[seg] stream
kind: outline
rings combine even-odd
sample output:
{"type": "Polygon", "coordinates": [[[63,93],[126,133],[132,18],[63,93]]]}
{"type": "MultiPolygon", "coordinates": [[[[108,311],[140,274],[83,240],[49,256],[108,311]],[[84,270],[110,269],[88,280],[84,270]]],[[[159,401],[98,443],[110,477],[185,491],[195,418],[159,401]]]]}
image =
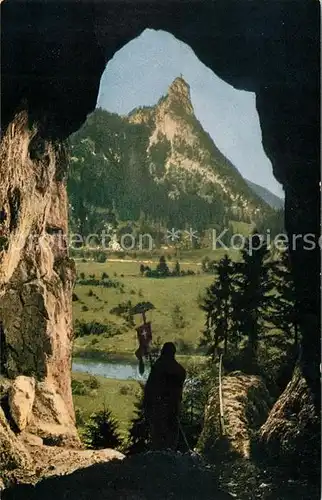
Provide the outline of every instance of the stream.
{"type": "Polygon", "coordinates": [[[149,367],[146,363],[143,376],[140,375],[138,367],[138,363],[136,364],[113,362],[90,360],[82,358],[73,358],[72,371],[77,372],[90,373],[88,374],[102,376],[112,379],[145,381],[149,373],[149,367]]]}

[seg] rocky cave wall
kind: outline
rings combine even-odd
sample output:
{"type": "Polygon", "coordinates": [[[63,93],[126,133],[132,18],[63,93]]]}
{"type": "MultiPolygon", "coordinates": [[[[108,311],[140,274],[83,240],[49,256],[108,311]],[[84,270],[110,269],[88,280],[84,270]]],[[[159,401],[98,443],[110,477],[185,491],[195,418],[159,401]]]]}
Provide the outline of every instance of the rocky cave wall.
{"type": "MultiPolygon", "coordinates": [[[[19,374],[33,375],[38,380],[51,380],[72,414],[70,387],[71,320],[71,291],[74,270],[65,250],[57,252],[54,241],[57,231],[67,234],[66,190],[64,182],[57,178],[57,169],[64,173],[68,165],[63,161],[58,168],[62,143],[71,132],[78,129],[95,106],[101,75],[107,61],[123,46],[146,28],[163,29],[190,45],[200,59],[218,75],[236,87],[256,92],[256,101],[262,129],[264,149],[272,162],[275,176],[284,186],[286,197],[286,226],[289,235],[312,233],[316,242],[320,232],[319,81],[319,3],[313,0],[254,1],[229,0],[156,1],[151,0],[106,2],[74,1],[25,1],[5,0],[2,4],[2,159],[0,167],[0,207],[3,211],[0,284],[2,339],[2,370],[10,379],[19,374]],[[24,243],[19,251],[14,248],[18,236],[24,243]],[[28,242],[29,234],[36,235],[36,242],[28,242]],[[42,237],[44,245],[36,245],[42,237]]],[[[320,397],[320,252],[318,247],[310,251],[303,249],[303,238],[291,253],[297,296],[297,310],[302,336],[302,370],[317,402],[320,397]]]]}
{"type": "Polygon", "coordinates": [[[29,129],[27,112],[23,111],[16,115],[3,136],[0,148],[0,211],[1,215],[0,234],[0,315],[1,343],[1,406],[5,411],[10,408],[8,418],[14,430],[32,432],[50,443],[68,442],[79,444],[74,424],[74,415],[71,391],[72,291],[75,275],[74,262],[68,257],[66,236],[67,232],[67,196],[64,176],[61,171],[66,170],[67,154],[61,143],[39,139],[36,125],[29,129]]]}

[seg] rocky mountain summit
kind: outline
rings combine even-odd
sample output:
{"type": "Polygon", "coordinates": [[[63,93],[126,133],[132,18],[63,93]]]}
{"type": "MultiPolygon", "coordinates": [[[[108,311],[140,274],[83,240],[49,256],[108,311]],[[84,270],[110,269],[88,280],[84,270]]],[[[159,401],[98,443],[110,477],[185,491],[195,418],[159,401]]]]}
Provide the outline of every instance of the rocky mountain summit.
{"type": "Polygon", "coordinates": [[[140,108],[131,112],[128,116],[130,123],[144,123],[150,126],[150,135],[147,153],[151,155],[152,162],[150,168],[160,182],[164,182],[170,178],[173,183],[173,190],[169,192],[169,197],[174,199],[180,196],[180,192],[188,189],[189,181],[198,184],[195,188],[196,194],[210,203],[215,197],[219,197],[225,204],[226,211],[231,210],[233,214],[238,215],[242,218],[255,218],[259,211],[267,209],[266,204],[252,191],[234,166],[218,149],[209,135],[203,128],[195,116],[191,101],[190,88],[188,84],[182,77],[178,77],[171,84],[166,95],[161,98],[155,107],[149,108],[140,108]],[[154,149],[159,147],[163,144],[166,151],[164,161],[163,172],[158,174],[157,167],[154,163],[154,149]]]}
{"type": "Polygon", "coordinates": [[[72,166],[69,184],[69,193],[74,212],[73,218],[82,220],[84,211],[100,214],[113,204],[121,220],[137,221],[142,214],[147,214],[151,221],[178,228],[194,227],[200,231],[215,227],[225,228],[231,220],[258,223],[272,211],[269,205],[251,189],[236,168],[220,151],[195,116],[190,94],[190,87],[182,77],[178,77],[171,84],[166,95],[162,96],[155,106],[137,108],[124,117],[99,109],[89,116],[83,127],[71,137],[72,157],[72,166]],[[81,172],[88,167],[83,177],[81,172]]]}

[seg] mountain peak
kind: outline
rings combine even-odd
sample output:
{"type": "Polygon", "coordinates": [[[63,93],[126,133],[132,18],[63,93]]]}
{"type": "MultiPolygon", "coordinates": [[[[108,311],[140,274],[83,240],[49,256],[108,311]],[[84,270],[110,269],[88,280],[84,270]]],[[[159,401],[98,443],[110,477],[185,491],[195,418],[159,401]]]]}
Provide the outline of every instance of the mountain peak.
{"type": "Polygon", "coordinates": [[[169,87],[168,91],[167,96],[170,101],[179,101],[180,103],[188,112],[193,113],[193,109],[191,101],[190,88],[189,84],[184,80],[182,76],[179,76],[173,81],[169,87]]]}
{"type": "Polygon", "coordinates": [[[175,79],[171,84],[169,87],[168,94],[169,95],[174,93],[175,94],[185,95],[186,97],[190,98],[190,87],[188,83],[184,80],[182,76],[176,78],[175,79]]]}

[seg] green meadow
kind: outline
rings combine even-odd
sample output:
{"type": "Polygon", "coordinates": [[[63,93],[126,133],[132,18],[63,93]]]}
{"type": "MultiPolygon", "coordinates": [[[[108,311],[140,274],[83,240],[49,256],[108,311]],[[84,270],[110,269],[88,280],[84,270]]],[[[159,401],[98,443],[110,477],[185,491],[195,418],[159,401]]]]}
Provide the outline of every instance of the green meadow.
{"type": "MultiPolygon", "coordinates": [[[[112,324],[122,330],[121,334],[110,336],[104,334],[96,335],[87,335],[76,339],[74,345],[74,354],[92,357],[96,354],[117,355],[125,357],[132,357],[137,345],[135,326],[126,326],[124,319],[109,312],[120,304],[129,301],[134,305],[143,301],[149,301],[155,306],[154,310],[147,313],[147,319],[152,322],[153,339],[160,342],[173,341],[177,343],[178,353],[185,354],[192,354],[198,352],[198,344],[204,325],[204,314],[198,303],[206,288],[214,280],[213,276],[202,272],[201,261],[190,256],[191,260],[183,259],[180,263],[181,270],[192,270],[197,274],[179,277],[155,278],[142,277],[140,273],[140,264],[149,265],[152,269],[156,266],[158,259],[151,260],[146,258],[141,260],[125,259],[110,259],[106,263],[76,261],[78,275],[83,272],[86,278],[93,274],[99,280],[105,272],[111,279],[116,280],[124,287],[112,288],[104,288],[100,286],[82,285],[77,284],[74,290],[79,300],[73,302],[74,321],[78,320],[85,323],[98,322],[105,325],[112,324]]],[[[220,259],[225,254],[221,249],[208,254],[210,259],[220,259]]],[[[134,316],[135,325],[141,324],[141,316],[134,316]]],[[[174,267],[176,260],[167,261],[170,270],[174,267]]]]}
{"type": "MultiPolygon", "coordinates": [[[[90,390],[85,394],[74,394],[73,398],[76,415],[81,419],[81,423],[78,422],[78,427],[82,428],[83,423],[87,421],[91,414],[103,409],[105,407],[113,410],[113,415],[118,421],[120,433],[126,437],[130,422],[134,415],[134,404],[141,392],[139,383],[135,381],[125,381],[110,379],[99,376],[95,376],[97,383],[97,388],[90,390]]],[[[73,372],[72,377],[73,381],[82,382],[86,384],[91,378],[89,374],[83,373],[77,373],[73,372]]]]}

